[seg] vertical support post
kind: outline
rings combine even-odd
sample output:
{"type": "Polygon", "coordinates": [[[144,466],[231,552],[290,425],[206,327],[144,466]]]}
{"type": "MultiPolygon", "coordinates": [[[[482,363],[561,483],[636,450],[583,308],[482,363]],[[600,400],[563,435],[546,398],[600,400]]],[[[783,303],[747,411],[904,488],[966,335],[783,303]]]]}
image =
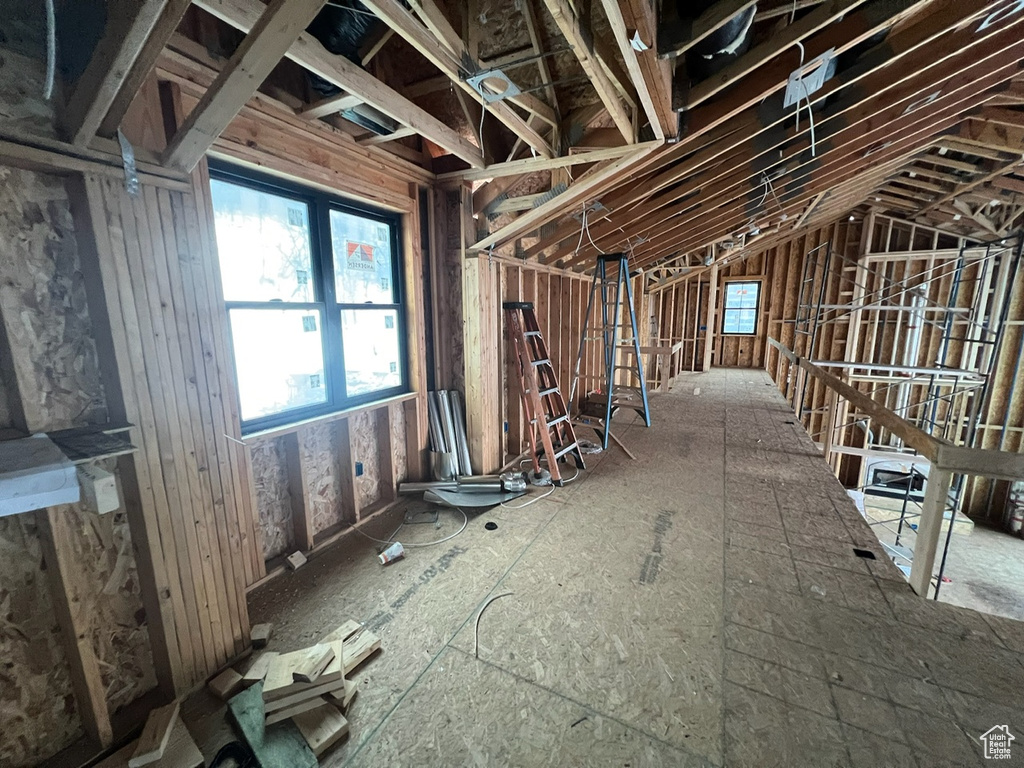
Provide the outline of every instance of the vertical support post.
{"type": "Polygon", "coordinates": [[[413,400],[408,400],[403,403],[405,414],[405,445],[407,465],[407,475],[406,480],[423,480],[427,479],[426,458],[425,431],[421,426],[420,410],[426,410],[425,399],[419,398],[413,400]]]}
{"type": "Polygon", "coordinates": [[[936,556],[941,529],[952,479],[952,473],[948,470],[937,467],[933,464],[930,468],[915,545],[910,577],[910,584],[918,595],[927,598],[936,556]]]}
{"type": "Polygon", "coordinates": [[[105,748],[113,742],[111,723],[96,655],[88,629],[87,609],[80,593],[81,579],[77,577],[66,553],[73,551],[73,535],[67,516],[71,511],[66,507],[55,507],[39,511],[37,515],[49,586],[58,620],[67,644],[67,654],[75,698],[84,729],[90,737],[105,748]]]}
{"type": "Polygon", "coordinates": [[[827,394],[826,412],[823,421],[823,434],[822,439],[824,460],[831,465],[834,457],[832,450],[835,442],[835,435],[837,419],[839,407],[839,397],[836,391],[829,387],[827,394]]]}
{"type": "Polygon", "coordinates": [[[713,357],[713,348],[715,333],[715,319],[718,296],[718,265],[716,261],[711,268],[708,301],[705,325],[705,344],[702,367],[702,372],[707,372],[711,369],[713,357]]]}
{"type": "Polygon", "coordinates": [[[311,503],[303,450],[299,433],[293,432],[283,436],[282,441],[286,459],[286,469],[289,493],[291,500],[293,529],[296,547],[305,552],[312,550],[314,543],[314,533],[311,503]]]}

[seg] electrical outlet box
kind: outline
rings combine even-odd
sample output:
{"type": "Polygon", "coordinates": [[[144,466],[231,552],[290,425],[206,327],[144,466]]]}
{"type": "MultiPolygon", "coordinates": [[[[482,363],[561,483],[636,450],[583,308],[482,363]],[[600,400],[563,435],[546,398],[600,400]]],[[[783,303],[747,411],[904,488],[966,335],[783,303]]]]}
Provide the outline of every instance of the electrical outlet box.
{"type": "Polygon", "coordinates": [[[822,88],[825,82],[833,76],[836,70],[835,53],[834,47],[792,72],[789,78],[784,98],[784,109],[796,104],[801,100],[809,97],[822,88]]]}
{"type": "Polygon", "coordinates": [[[115,511],[120,508],[120,501],[115,476],[110,472],[98,466],[92,465],[78,465],[77,471],[82,501],[86,508],[97,514],[106,514],[115,511]]]}
{"type": "Polygon", "coordinates": [[[363,476],[363,463],[358,461],[355,464],[355,473],[356,477],[363,476]]]}

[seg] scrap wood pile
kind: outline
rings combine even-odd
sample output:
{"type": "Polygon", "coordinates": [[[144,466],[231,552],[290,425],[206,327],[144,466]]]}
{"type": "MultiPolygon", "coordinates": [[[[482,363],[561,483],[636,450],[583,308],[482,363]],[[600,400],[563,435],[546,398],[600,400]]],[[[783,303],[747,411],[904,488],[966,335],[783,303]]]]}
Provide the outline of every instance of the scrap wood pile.
{"type": "Polygon", "coordinates": [[[227,702],[235,723],[262,768],[298,768],[318,766],[317,758],[343,739],[350,729],[345,714],[358,688],[347,677],[381,647],[379,638],[350,619],[313,646],[289,652],[264,651],[253,658],[244,675],[230,669],[210,682],[209,687],[227,702]]]}
{"type": "MultiPolygon", "coordinates": [[[[380,648],[380,638],[350,619],[313,646],[289,652],[264,651],[254,656],[243,674],[230,667],[207,683],[210,691],[226,702],[242,737],[251,749],[260,768],[316,768],[320,756],[347,736],[349,727],[345,714],[358,689],[348,676],[380,648]]],[[[180,701],[152,710],[140,738],[97,764],[96,768],[203,768],[204,758],[179,713],[180,701]]],[[[269,640],[270,625],[254,625],[251,636],[255,647],[265,646],[269,640]]]]}

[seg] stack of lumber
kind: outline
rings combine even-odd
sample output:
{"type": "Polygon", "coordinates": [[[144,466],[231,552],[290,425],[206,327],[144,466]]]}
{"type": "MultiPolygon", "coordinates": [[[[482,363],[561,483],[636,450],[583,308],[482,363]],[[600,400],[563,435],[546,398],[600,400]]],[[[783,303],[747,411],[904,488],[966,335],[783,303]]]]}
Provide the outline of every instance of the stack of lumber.
{"type": "MultiPolygon", "coordinates": [[[[238,726],[264,768],[276,765],[283,755],[296,748],[296,729],[314,757],[319,757],[348,734],[349,726],[344,714],[358,689],[346,676],[381,647],[379,639],[356,622],[348,621],[313,646],[285,653],[266,651],[255,658],[244,675],[239,676],[246,690],[230,699],[229,705],[238,726]]],[[[296,765],[306,765],[301,754],[287,757],[296,765]]]]}

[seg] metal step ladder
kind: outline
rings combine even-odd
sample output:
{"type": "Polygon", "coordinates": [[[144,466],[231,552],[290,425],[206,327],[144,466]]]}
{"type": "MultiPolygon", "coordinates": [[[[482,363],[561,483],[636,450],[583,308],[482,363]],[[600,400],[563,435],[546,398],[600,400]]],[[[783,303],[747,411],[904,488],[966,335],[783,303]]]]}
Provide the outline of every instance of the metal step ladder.
{"type": "Polygon", "coordinates": [[[559,388],[554,368],[538,323],[532,302],[505,302],[502,307],[506,314],[506,329],[518,364],[516,368],[519,375],[519,389],[529,429],[531,455],[535,476],[539,476],[541,471],[539,459],[543,454],[547,459],[547,467],[554,485],[563,486],[559,464],[571,455],[578,470],[585,470],[585,464],[565,402],[559,388]]]}
{"type": "Polygon", "coordinates": [[[631,283],[629,278],[627,253],[613,253],[598,256],[583,326],[570,397],[574,398],[585,348],[588,341],[601,341],[605,371],[603,392],[589,394],[583,399],[580,424],[591,427],[601,439],[603,448],[607,451],[613,414],[619,407],[627,407],[637,412],[643,419],[646,426],[651,426],[647,385],[644,374],[631,283]],[[589,334],[595,299],[599,294],[601,306],[599,322],[594,335],[589,334]],[[626,371],[633,383],[628,385],[618,383],[620,371],[626,371]],[[628,324],[622,323],[623,293],[628,307],[628,324]],[[630,338],[620,338],[619,329],[629,330],[630,338]],[[621,356],[627,364],[618,364],[619,352],[625,352],[621,356]]]}

